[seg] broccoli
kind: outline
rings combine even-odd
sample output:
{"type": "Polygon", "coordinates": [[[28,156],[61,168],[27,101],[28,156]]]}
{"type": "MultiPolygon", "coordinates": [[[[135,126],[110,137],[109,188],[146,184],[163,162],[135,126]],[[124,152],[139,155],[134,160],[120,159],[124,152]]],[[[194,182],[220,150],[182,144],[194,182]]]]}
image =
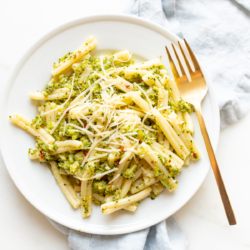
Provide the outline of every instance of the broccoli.
{"type": "Polygon", "coordinates": [[[175,179],[175,176],[179,174],[179,168],[174,168],[171,163],[173,161],[169,160],[166,160],[168,159],[164,157],[160,154],[158,154],[158,158],[167,169],[170,173],[169,175],[170,177],[174,177],[175,179]]]}
{"type": "Polygon", "coordinates": [[[106,161],[102,163],[97,166],[96,169],[97,171],[102,173],[108,170],[105,168],[108,166],[108,162],[106,161]]]}
{"type": "Polygon", "coordinates": [[[120,198],[121,193],[121,189],[117,189],[119,190],[116,190],[113,198],[112,197],[112,201],[115,201],[117,203],[120,198]]]}
{"type": "Polygon", "coordinates": [[[188,103],[181,99],[178,103],[179,109],[180,111],[184,113],[185,112],[192,113],[194,110],[193,106],[189,103],[188,103]]]}
{"type": "Polygon", "coordinates": [[[58,159],[58,166],[64,169],[65,170],[67,170],[67,173],[72,174],[72,175],[77,172],[80,168],[80,164],[79,162],[74,160],[74,154],[70,153],[71,154],[63,153],[57,155],[58,159]]]}
{"type": "Polygon", "coordinates": [[[70,171],[74,173],[77,172],[77,171],[80,167],[80,165],[78,161],[75,161],[72,165],[71,163],[70,170],[70,171]]]}
{"type": "Polygon", "coordinates": [[[153,201],[156,197],[155,193],[152,191],[151,192],[149,196],[153,201]]]}
{"type": "Polygon", "coordinates": [[[40,127],[42,126],[45,124],[45,120],[44,117],[43,117],[39,115],[38,114],[34,120],[33,119],[32,125],[34,125],[36,129],[42,128],[40,127]]]}
{"type": "Polygon", "coordinates": [[[168,103],[170,107],[174,110],[179,111],[183,113],[188,112],[188,113],[192,113],[194,110],[193,106],[190,104],[181,99],[178,103],[179,104],[175,104],[171,97],[170,96],[168,103]]]}
{"type": "MultiPolygon", "coordinates": [[[[137,131],[137,135],[133,136],[135,137],[141,141],[146,142],[144,143],[151,144],[153,142],[152,138],[147,134],[144,132],[144,130],[135,129],[135,130],[136,133],[137,131]]],[[[130,132],[134,132],[134,131],[129,131],[130,132]]]]}
{"type": "Polygon", "coordinates": [[[52,92],[55,88],[55,85],[53,84],[48,84],[45,88],[43,92],[42,92],[44,96],[47,96],[52,93],[52,92]]]}
{"type": "MultiPolygon", "coordinates": [[[[74,127],[72,126],[67,126],[65,130],[64,136],[69,137],[71,137],[73,141],[74,140],[78,139],[81,135],[79,132],[76,132],[74,127]]],[[[63,135],[64,129],[65,125],[64,127],[64,121],[62,121],[58,127],[59,128],[55,131],[58,133],[59,137],[62,137],[63,135]]],[[[72,119],[70,123],[78,126],[82,126],[81,125],[77,120],[72,119]]],[[[55,136],[54,133],[53,135],[55,136]]]]}
{"type": "Polygon", "coordinates": [[[46,128],[49,130],[51,130],[55,127],[54,126],[53,122],[49,121],[47,124],[46,128]]]}
{"type": "Polygon", "coordinates": [[[171,184],[171,182],[169,182],[169,178],[173,177],[172,176],[172,174],[170,174],[170,175],[166,177],[164,173],[160,171],[161,170],[157,167],[154,167],[155,174],[163,185],[163,186],[168,188],[170,191],[172,188],[176,188],[176,186],[178,182],[175,182],[171,184]]]}
{"type": "Polygon", "coordinates": [[[96,167],[94,162],[89,162],[85,167],[85,171],[91,176],[93,176],[95,171],[95,169],[96,167]]]}
{"type": "Polygon", "coordinates": [[[179,110],[178,107],[174,102],[170,96],[168,100],[168,105],[174,110],[178,111],[179,110]]]}
{"type": "Polygon", "coordinates": [[[99,181],[94,183],[92,188],[93,192],[100,193],[98,194],[105,195],[105,190],[106,192],[107,185],[105,181],[99,181]]]}
{"type": "Polygon", "coordinates": [[[158,167],[154,167],[155,175],[165,187],[168,187],[169,185],[167,179],[167,178],[163,172],[161,171],[160,170],[158,167]]]}
{"type": "Polygon", "coordinates": [[[127,179],[134,179],[135,177],[135,173],[137,166],[137,164],[133,164],[131,167],[127,168],[125,172],[123,173],[122,174],[123,177],[127,179]]]}
{"type": "Polygon", "coordinates": [[[88,150],[91,146],[92,143],[91,142],[87,136],[88,135],[83,135],[80,139],[81,143],[82,141],[83,146],[83,150],[88,150]]]}
{"type": "Polygon", "coordinates": [[[104,181],[97,181],[93,183],[92,190],[93,192],[98,193],[102,195],[109,195],[113,194],[116,190],[115,185],[109,185],[104,181]]]}
{"type": "Polygon", "coordinates": [[[84,159],[84,155],[82,156],[76,157],[75,155],[75,160],[79,162],[80,164],[84,159]]]}
{"type": "Polygon", "coordinates": [[[110,185],[112,184],[108,185],[107,183],[107,189],[106,187],[105,194],[108,195],[113,195],[116,190],[116,189],[115,185],[110,185]]]}
{"type": "Polygon", "coordinates": [[[102,89],[99,83],[95,84],[92,88],[93,88],[93,91],[94,97],[100,99],[101,98],[101,95],[102,89]],[[100,98],[98,98],[99,96],[100,98]]]}
{"type": "Polygon", "coordinates": [[[125,125],[120,128],[120,129],[122,133],[127,133],[134,132],[129,129],[131,129],[131,125],[125,125]]]}
{"type": "Polygon", "coordinates": [[[50,153],[49,146],[48,146],[41,141],[41,140],[37,138],[36,143],[35,141],[35,146],[37,150],[38,150],[40,154],[41,162],[48,162],[53,161],[55,160],[55,156],[51,155],[50,153]]]}
{"type": "Polygon", "coordinates": [[[152,119],[148,118],[147,118],[144,123],[145,125],[150,126],[154,125],[154,121],[152,119]]]}
{"type": "Polygon", "coordinates": [[[50,151],[54,151],[59,147],[55,144],[48,144],[48,148],[50,151]]]}
{"type": "Polygon", "coordinates": [[[147,145],[142,145],[144,146],[141,145],[138,150],[138,154],[140,158],[144,158],[143,157],[149,150],[149,146],[147,145]]]}
{"type": "Polygon", "coordinates": [[[141,140],[147,144],[152,144],[153,142],[152,136],[151,138],[149,135],[145,134],[144,133],[143,140],[141,140]]]}
{"type": "Polygon", "coordinates": [[[145,134],[143,130],[136,129],[138,130],[136,130],[137,134],[137,139],[139,139],[139,141],[142,141],[144,137],[144,133],[145,134]]]}

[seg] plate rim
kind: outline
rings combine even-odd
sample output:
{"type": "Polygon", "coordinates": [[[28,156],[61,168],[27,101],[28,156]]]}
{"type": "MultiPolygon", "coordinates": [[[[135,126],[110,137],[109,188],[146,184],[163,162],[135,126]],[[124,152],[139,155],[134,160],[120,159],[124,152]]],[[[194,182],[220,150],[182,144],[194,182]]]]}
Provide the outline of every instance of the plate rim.
{"type": "MultiPolygon", "coordinates": [[[[32,194],[27,192],[26,188],[22,184],[21,179],[16,176],[14,169],[8,166],[8,152],[5,152],[4,145],[4,135],[6,114],[5,109],[11,88],[22,66],[37,49],[45,42],[57,34],[72,27],[86,23],[98,21],[119,21],[137,24],[151,29],[166,36],[166,34],[174,40],[177,41],[181,39],[169,30],[151,21],[135,16],[124,14],[97,14],[95,15],[89,15],[66,22],[60,25],[46,33],[36,40],[32,46],[26,50],[26,52],[21,56],[11,72],[1,96],[1,107],[2,115],[0,119],[1,130],[0,131],[0,146],[4,164],[13,182],[24,197],[40,212],[52,220],[62,225],[78,231],[80,229],[75,226],[70,221],[64,220],[64,216],[55,214],[53,209],[49,208],[46,204],[42,203],[38,200],[35,200],[32,194]]],[[[198,190],[208,174],[209,168],[208,168],[207,172],[201,180],[199,184],[190,197],[187,199],[179,206],[170,213],[172,214],[167,217],[163,216],[159,219],[152,222],[152,220],[148,220],[144,222],[137,223],[130,227],[123,228],[112,230],[114,231],[107,230],[103,227],[93,226],[86,229],[81,229],[84,232],[88,233],[106,235],[115,235],[134,232],[150,227],[171,216],[186,204],[198,190]]],[[[220,129],[220,122],[219,107],[213,85],[205,69],[202,70],[205,76],[210,94],[211,102],[214,112],[214,119],[218,124],[216,129],[214,138],[212,144],[215,152],[218,144],[220,129]]]]}

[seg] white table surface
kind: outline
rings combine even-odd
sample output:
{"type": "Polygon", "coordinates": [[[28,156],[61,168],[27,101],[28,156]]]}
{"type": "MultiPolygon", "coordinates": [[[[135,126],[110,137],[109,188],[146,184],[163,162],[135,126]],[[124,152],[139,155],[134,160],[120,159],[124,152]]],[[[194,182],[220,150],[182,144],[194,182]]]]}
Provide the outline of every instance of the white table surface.
{"type": "MultiPolygon", "coordinates": [[[[243,250],[250,249],[250,229],[249,225],[250,219],[250,204],[249,197],[250,183],[249,179],[250,173],[250,151],[249,147],[250,133],[250,113],[240,121],[222,131],[216,154],[221,170],[236,216],[238,224],[232,227],[228,226],[227,221],[212,172],[210,171],[200,189],[188,203],[174,215],[189,238],[189,250],[219,250],[223,249],[232,250],[238,249],[243,250]]],[[[0,0],[0,63],[1,87],[5,85],[13,67],[23,53],[41,36],[62,23],[87,14],[98,13],[117,13],[124,9],[128,0],[94,0],[88,1],[74,0],[70,1],[62,0],[48,0],[40,1],[24,0],[20,1],[14,0],[0,0]]],[[[31,205],[16,188],[9,175],[0,156],[0,188],[1,192],[0,213],[0,249],[50,250],[54,249],[69,250],[66,238],[51,225],[44,216],[31,205]]]]}

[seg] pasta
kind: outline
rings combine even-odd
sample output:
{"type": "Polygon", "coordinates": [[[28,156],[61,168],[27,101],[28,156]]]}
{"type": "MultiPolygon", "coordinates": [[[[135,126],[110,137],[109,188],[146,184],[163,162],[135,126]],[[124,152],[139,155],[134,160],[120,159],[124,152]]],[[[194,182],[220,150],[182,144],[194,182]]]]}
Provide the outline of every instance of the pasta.
{"type": "Polygon", "coordinates": [[[106,215],[122,209],[132,212],[137,210],[139,202],[147,197],[155,199],[165,188],[172,192],[178,188],[177,176],[182,171],[183,165],[188,165],[191,160],[196,160],[200,158],[200,152],[193,138],[194,130],[190,114],[193,110],[192,106],[181,99],[180,93],[174,80],[170,78],[166,69],[162,64],[161,57],[135,65],[131,53],[126,50],[109,55],[94,57],[90,54],[97,44],[95,37],[90,37],[79,49],[60,58],[58,63],[54,64],[51,78],[43,91],[29,92],[29,98],[39,101],[38,114],[32,121],[18,114],[13,114],[9,119],[15,124],[35,136],[35,148],[29,149],[28,154],[31,160],[38,160],[42,163],[48,163],[58,185],[66,198],[74,209],[81,207],[81,213],[83,218],[91,216],[93,203],[101,206],[102,213],[106,215]]]}

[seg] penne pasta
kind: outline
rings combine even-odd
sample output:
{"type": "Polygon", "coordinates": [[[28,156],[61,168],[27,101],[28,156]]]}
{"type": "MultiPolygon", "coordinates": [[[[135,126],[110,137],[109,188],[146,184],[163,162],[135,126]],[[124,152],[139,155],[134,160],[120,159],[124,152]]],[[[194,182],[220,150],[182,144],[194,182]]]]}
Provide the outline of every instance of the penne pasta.
{"type": "Polygon", "coordinates": [[[160,66],[161,64],[161,57],[159,57],[153,60],[148,61],[138,64],[132,65],[128,68],[143,69],[148,69],[154,67],[160,66]]]}
{"type": "Polygon", "coordinates": [[[147,73],[149,74],[144,75],[142,78],[143,81],[148,85],[152,87],[153,86],[157,86],[155,87],[161,88],[162,86],[158,79],[151,73],[147,73]]]}
{"type": "Polygon", "coordinates": [[[107,214],[109,214],[125,207],[126,206],[133,204],[133,203],[141,200],[147,197],[150,193],[152,189],[149,187],[147,187],[147,188],[140,192],[136,194],[126,198],[121,199],[117,202],[109,202],[102,205],[101,204],[102,213],[106,215],[107,214]]]}
{"type": "Polygon", "coordinates": [[[28,96],[32,99],[35,100],[58,100],[68,98],[68,97],[70,93],[71,92],[65,92],[61,93],[51,94],[47,96],[46,96],[41,92],[30,92],[28,96]]]}
{"type": "Polygon", "coordinates": [[[50,162],[52,172],[54,176],[56,181],[66,198],[69,202],[72,207],[76,209],[80,206],[80,200],[73,188],[67,180],[63,178],[62,177],[59,173],[59,170],[56,162],[50,162]]]}
{"type": "Polygon", "coordinates": [[[170,125],[167,121],[160,113],[159,111],[155,110],[154,109],[153,115],[155,116],[156,120],[157,123],[167,139],[173,147],[174,149],[181,158],[184,159],[189,155],[189,151],[188,150],[177,134],[176,132],[170,125]]]}
{"type": "Polygon", "coordinates": [[[74,63],[82,58],[86,55],[96,47],[97,43],[96,39],[93,37],[89,37],[84,45],[78,50],[73,53],[67,58],[59,63],[55,65],[55,67],[52,71],[52,75],[55,76],[57,75],[68,68],[74,63]]]}

